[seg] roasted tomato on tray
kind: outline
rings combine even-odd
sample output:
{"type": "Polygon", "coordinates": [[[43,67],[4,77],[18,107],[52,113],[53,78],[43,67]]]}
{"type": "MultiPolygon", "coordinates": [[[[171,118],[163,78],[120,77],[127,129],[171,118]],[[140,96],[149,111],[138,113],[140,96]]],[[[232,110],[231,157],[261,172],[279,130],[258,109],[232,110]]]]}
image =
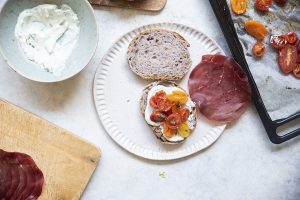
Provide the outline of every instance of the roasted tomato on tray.
{"type": "Polygon", "coordinates": [[[298,66],[300,62],[300,42],[298,36],[295,32],[289,32],[289,33],[278,35],[272,35],[270,39],[270,44],[271,42],[272,47],[279,50],[278,63],[283,73],[288,74],[292,72],[293,72],[296,77],[299,78],[299,75],[298,66]]]}
{"type": "Polygon", "coordinates": [[[258,39],[263,39],[265,38],[267,34],[267,30],[263,24],[258,21],[253,20],[249,20],[245,22],[244,26],[247,32],[252,36],[258,39]]]}
{"type": "Polygon", "coordinates": [[[231,7],[232,9],[235,14],[239,15],[245,13],[246,11],[248,0],[232,0],[230,1],[231,7]]]}
{"type": "Polygon", "coordinates": [[[257,57],[261,57],[265,54],[266,50],[265,44],[261,42],[256,42],[253,47],[252,50],[253,54],[257,57]]]}
{"type": "Polygon", "coordinates": [[[281,49],[285,47],[287,44],[287,39],[285,35],[272,35],[270,39],[270,42],[273,48],[277,49],[281,49]]]}
{"type": "Polygon", "coordinates": [[[272,5],[272,0],[256,0],[255,3],[255,8],[260,11],[268,11],[268,10],[272,5]]]}
{"type": "Polygon", "coordinates": [[[279,60],[278,58],[279,65],[282,71],[287,74],[291,72],[296,68],[298,55],[296,46],[288,44],[284,48],[279,51],[279,60]]]}

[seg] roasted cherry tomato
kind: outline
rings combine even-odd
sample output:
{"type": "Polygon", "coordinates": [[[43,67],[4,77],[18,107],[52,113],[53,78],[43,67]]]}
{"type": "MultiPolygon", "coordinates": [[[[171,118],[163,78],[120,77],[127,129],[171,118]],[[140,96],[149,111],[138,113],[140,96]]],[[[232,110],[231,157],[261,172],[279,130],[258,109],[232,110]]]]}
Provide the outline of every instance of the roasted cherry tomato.
{"type": "Polygon", "coordinates": [[[157,108],[157,98],[154,96],[152,96],[150,100],[150,106],[154,108],[157,108]]]}
{"type": "Polygon", "coordinates": [[[166,125],[171,129],[178,129],[181,123],[182,123],[180,114],[176,113],[172,113],[174,114],[169,115],[166,120],[166,125]]]}
{"type": "Polygon", "coordinates": [[[172,103],[167,99],[161,99],[160,101],[159,99],[157,106],[158,104],[157,110],[163,112],[169,112],[167,111],[171,110],[172,106],[172,103]]]}
{"type": "Polygon", "coordinates": [[[257,57],[261,57],[265,54],[266,50],[265,44],[261,42],[256,42],[253,47],[252,50],[253,54],[257,57]]]}
{"type": "Polygon", "coordinates": [[[249,0],[232,0],[230,1],[231,7],[233,12],[238,15],[241,14],[245,13],[248,1],[249,0]]]}
{"type": "Polygon", "coordinates": [[[288,73],[292,72],[296,67],[297,63],[296,63],[298,55],[297,50],[297,48],[293,45],[288,44],[285,48],[281,49],[279,53],[279,60],[278,60],[280,67],[283,72],[287,74],[288,73]]]}
{"type": "Polygon", "coordinates": [[[187,122],[183,123],[182,123],[178,129],[178,133],[181,137],[186,138],[190,135],[191,131],[187,122]]]}
{"type": "Polygon", "coordinates": [[[161,122],[165,121],[166,117],[166,115],[164,113],[156,111],[157,112],[153,112],[150,116],[150,120],[154,122],[161,122]]]}
{"type": "Polygon", "coordinates": [[[178,90],[176,90],[172,92],[172,94],[167,95],[167,97],[169,100],[170,101],[174,103],[178,106],[183,105],[187,102],[188,98],[187,94],[186,93],[186,92],[178,90]]]}
{"type": "Polygon", "coordinates": [[[157,108],[157,102],[161,99],[166,99],[166,93],[162,90],[158,92],[153,96],[152,96],[150,100],[150,104],[153,108],[157,108]]]}
{"type": "Polygon", "coordinates": [[[286,0],[275,0],[275,2],[282,5],[286,3],[288,1],[286,0]]]}
{"type": "Polygon", "coordinates": [[[188,120],[189,114],[190,112],[188,108],[184,108],[182,109],[181,109],[177,112],[179,113],[181,117],[181,121],[184,122],[188,120]]]}
{"type": "Polygon", "coordinates": [[[267,35],[267,31],[263,24],[260,23],[260,22],[253,20],[250,20],[246,21],[246,22],[244,26],[247,32],[252,36],[258,39],[262,39],[267,35]]]}
{"type": "Polygon", "coordinates": [[[290,32],[286,34],[287,42],[290,44],[294,44],[298,41],[298,37],[296,33],[294,32],[290,32]]]}
{"type": "Polygon", "coordinates": [[[153,96],[152,96],[150,100],[150,104],[153,108],[158,110],[159,111],[163,112],[167,112],[171,109],[172,105],[172,103],[167,99],[166,94],[164,91],[160,91],[158,92],[153,96]]]}
{"type": "Polygon", "coordinates": [[[285,47],[287,44],[287,39],[285,35],[272,35],[270,39],[270,42],[273,48],[277,49],[281,49],[285,47]]]}
{"type": "Polygon", "coordinates": [[[298,66],[293,70],[293,74],[296,75],[294,76],[300,79],[300,64],[296,65],[298,66]]]}
{"type": "Polygon", "coordinates": [[[267,11],[272,4],[272,0],[256,0],[255,3],[255,8],[260,11],[267,11]]]}
{"type": "Polygon", "coordinates": [[[171,129],[166,125],[168,124],[164,123],[163,128],[163,132],[164,136],[167,136],[165,137],[170,138],[174,136],[177,131],[176,129],[171,129]]]}

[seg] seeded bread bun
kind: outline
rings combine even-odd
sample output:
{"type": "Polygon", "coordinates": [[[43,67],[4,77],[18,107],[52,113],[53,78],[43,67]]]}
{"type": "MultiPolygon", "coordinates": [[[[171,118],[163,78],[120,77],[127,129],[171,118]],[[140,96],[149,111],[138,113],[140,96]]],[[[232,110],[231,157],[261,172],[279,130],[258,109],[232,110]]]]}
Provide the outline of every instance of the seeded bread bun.
{"type": "MultiPolygon", "coordinates": [[[[177,87],[183,90],[183,89],[174,82],[158,81],[157,81],[150,84],[144,88],[142,96],[140,100],[140,109],[143,117],[145,118],[145,110],[146,110],[148,94],[151,89],[156,86],[161,85],[168,87],[177,87]]],[[[163,131],[161,126],[153,126],[149,124],[148,124],[157,138],[158,139],[159,139],[161,143],[166,144],[178,144],[182,143],[187,139],[185,138],[184,140],[176,142],[172,141],[169,141],[167,137],[164,136],[163,131]]],[[[188,121],[191,127],[190,128],[192,132],[195,128],[197,123],[196,112],[196,107],[194,103],[190,111],[190,115],[188,121]]]]}
{"type": "Polygon", "coordinates": [[[170,31],[161,29],[153,29],[141,33],[135,38],[132,41],[129,45],[127,53],[127,57],[128,63],[132,71],[142,78],[148,80],[179,80],[183,78],[190,68],[192,63],[188,49],[189,43],[179,34],[175,32],[170,31]]]}

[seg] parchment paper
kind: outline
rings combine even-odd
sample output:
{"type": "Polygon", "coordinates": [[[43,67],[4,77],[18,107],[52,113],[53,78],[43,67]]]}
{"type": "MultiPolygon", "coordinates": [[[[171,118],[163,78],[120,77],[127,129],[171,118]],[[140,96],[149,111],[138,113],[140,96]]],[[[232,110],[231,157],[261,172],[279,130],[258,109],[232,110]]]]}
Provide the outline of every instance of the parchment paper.
{"type": "MultiPolygon", "coordinates": [[[[300,111],[300,80],[294,77],[292,74],[286,75],[282,73],[277,62],[278,56],[278,51],[272,48],[269,42],[270,36],[274,34],[281,34],[293,31],[297,33],[300,38],[300,1],[294,0],[289,0],[283,8],[273,1],[273,4],[269,11],[264,13],[256,11],[254,7],[255,0],[249,0],[246,13],[238,16],[231,12],[235,27],[243,47],[249,67],[257,85],[270,117],[274,120],[284,118],[300,111]],[[267,51],[264,57],[260,59],[255,58],[252,54],[252,46],[257,40],[245,32],[244,23],[250,19],[259,21],[265,25],[268,31],[268,36],[263,41],[267,47],[267,51]]],[[[230,1],[228,1],[228,5],[230,6],[230,1]]]]}

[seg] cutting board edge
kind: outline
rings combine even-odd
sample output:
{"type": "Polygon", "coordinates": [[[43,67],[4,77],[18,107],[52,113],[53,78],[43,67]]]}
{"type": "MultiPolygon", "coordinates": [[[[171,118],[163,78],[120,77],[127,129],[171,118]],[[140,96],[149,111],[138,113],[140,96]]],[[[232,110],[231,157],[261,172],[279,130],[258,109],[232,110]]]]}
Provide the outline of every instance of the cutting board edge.
{"type": "Polygon", "coordinates": [[[72,136],[88,144],[94,148],[97,152],[97,158],[96,164],[98,165],[99,162],[102,154],[101,149],[99,147],[83,138],[80,137],[76,135],[70,131],[67,130],[41,117],[36,114],[32,113],[32,112],[27,110],[27,109],[22,108],[19,106],[15,104],[10,102],[7,100],[3,98],[0,98],[0,104],[5,103],[15,107],[16,108],[23,111],[24,112],[26,112],[41,120],[45,121],[51,125],[56,127],[64,132],[66,132],[72,136]]]}

